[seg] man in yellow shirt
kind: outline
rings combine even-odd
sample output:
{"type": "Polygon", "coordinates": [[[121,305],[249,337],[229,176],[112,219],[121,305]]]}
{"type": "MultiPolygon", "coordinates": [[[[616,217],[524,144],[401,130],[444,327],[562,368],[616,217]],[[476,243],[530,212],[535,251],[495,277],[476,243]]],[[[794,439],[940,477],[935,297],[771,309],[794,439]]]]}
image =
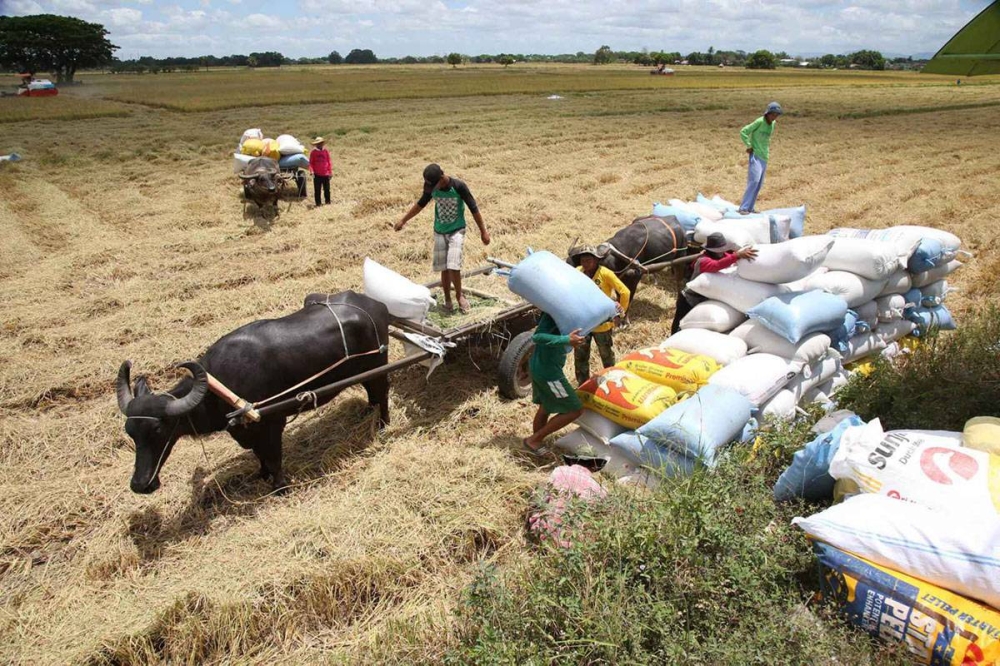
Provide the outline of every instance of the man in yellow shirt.
{"type": "Polygon", "coordinates": [[[608,322],[595,328],[574,351],[575,372],[577,384],[582,384],[590,378],[591,341],[596,341],[603,367],[611,367],[616,361],[614,352],[612,331],[630,306],[631,292],[612,271],[600,264],[603,253],[591,246],[581,246],[571,250],[570,256],[573,261],[584,274],[591,278],[604,294],[613,299],[616,294],[619,313],[614,322],[608,322]]]}

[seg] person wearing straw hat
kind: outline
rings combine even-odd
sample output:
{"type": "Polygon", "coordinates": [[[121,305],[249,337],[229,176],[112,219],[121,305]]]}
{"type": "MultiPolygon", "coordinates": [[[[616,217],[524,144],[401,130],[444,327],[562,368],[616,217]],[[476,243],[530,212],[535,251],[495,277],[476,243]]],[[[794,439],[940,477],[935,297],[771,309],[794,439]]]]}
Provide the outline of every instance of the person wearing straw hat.
{"type": "MultiPolygon", "coordinates": [[[[740,260],[744,259],[751,262],[755,260],[758,254],[755,248],[748,246],[735,251],[726,251],[728,244],[724,235],[718,232],[713,232],[708,236],[704,245],[704,253],[691,263],[687,279],[688,283],[702,273],[716,273],[736,264],[740,260]]],[[[675,310],[675,315],[671,328],[671,335],[679,331],[681,321],[697,304],[709,300],[704,297],[690,290],[685,287],[678,295],[675,310]]]]}
{"type": "Polygon", "coordinates": [[[318,136],[310,142],[314,147],[309,156],[309,171],[313,175],[314,187],[314,198],[316,207],[321,206],[321,187],[327,205],[331,204],[330,185],[332,173],[332,164],[329,152],[325,147],[325,140],[322,136],[318,136]]]}
{"type": "Polygon", "coordinates": [[[783,112],[782,108],[777,101],[769,103],[763,115],[741,129],[740,136],[749,157],[748,164],[747,186],[739,210],[743,214],[755,213],[754,207],[763,183],[769,157],[769,147],[770,141],[776,127],[776,120],[783,112]]]}
{"type": "Polygon", "coordinates": [[[466,226],[465,208],[471,213],[479,229],[482,243],[489,246],[490,237],[477,204],[467,185],[459,179],[445,174],[440,165],[431,163],[423,171],[424,187],[422,196],[394,226],[395,231],[400,231],[408,221],[419,213],[433,199],[435,203],[434,232],[433,271],[441,273],[441,282],[445,300],[443,308],[447,313],[454,310],[450,288],[454,287],[455,299],[461,312],[468,313],[470,306],[462,291],[461,267],[466,226]]]}
{"type": "Polygon", "coordinates": [[[579,264],[578,269],[594,281],[604,294],[613,299],[617,296],[618,315],[613,322],[607,322],[598,326],[589,334],[585,336],[582,344],[574,350],[575,377],[578,385],[585,383],[590,377],[591,342],[596,342],[603,367],[611,367],[616,363],[613,341],[612,329],[620,322],[621,316],[627,312],[632,294],[612,270],[600,265],[600,260],[608,253],[605,247],[598,248],[588,245],[583,245],[571,249],[569,254],[572,261],[579,264]]]}

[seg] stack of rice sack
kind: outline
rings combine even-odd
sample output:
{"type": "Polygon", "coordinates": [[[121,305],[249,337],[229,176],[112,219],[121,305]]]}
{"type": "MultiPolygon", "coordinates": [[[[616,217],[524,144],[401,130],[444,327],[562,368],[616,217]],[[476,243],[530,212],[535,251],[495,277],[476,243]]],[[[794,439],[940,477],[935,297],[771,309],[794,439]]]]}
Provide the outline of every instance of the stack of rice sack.
{"type": "Polygon", "coordinates": [[[857,625],[882,640],[904,642],[917,664],[974,664],[1000,661],[1000,501],[1000,419],[978,417],[967,422],[964,432],[900,430],[884,432],[878,419],[866,424],[852,416],[802,450],[774,488],[777,500],[803,497],[813,500],[827,499],[842,483],[849,487],[846,500],[814,515],[792,521],[812,539],[823,576],[824,593],[857,625]]]}
{"type": "Polygon", "coordinates": [[[750,215],[738,214],[738,206],[716,195],[710,199],[699,193],[695,201],[687,202],[677,199],[670,199],[667,205],[654,202],[652,214],[659,217],[675,216],[686,230],[692,233],[696,241],[703,242],[707,235],[717,231],[723,234],[734,249],[745,245],[774,243],[803,236],[806,211],[805,205],[792,208],[773,209],[750,215]]]}
{"type": "Polygon", "coordinates": [[[747,355],[746,345],[742,340],[706,331],[682,331],[653,347],[638,350],[626,355],[613,367],[604,369],[579,388],[578,394],[585,407],[584,415],[576,422],[577,428],[557,441],[555,446],[573,454],[603,457],[610,461],[604,470],[618,477],[632,477],[645,468],[657,471],[641,480],[648,484],[656,482],[660,475],[689,474],[696,464],[714,465],[719,449],[739,437],[751,420],[752,403],[737,390],[711,384],[712,378],[724,371],[724,367],[747,355]]]}
{"type": "MultiPolygon", "coordinates": [[[[950,312],[943,304],[950,290],[946,277],[963,266],[962,260],[972,256],[961,249],[962,241],[955,235],[939,229],[901,224],[887,229],[835,229],[828,233],[836,238],[837,258],[829,267],[834,271],[852,272],[883,287],[876,296],[874,310],[878,330],[887,346],[904,335],[907,323],[897,323],[901,320],[911,323],[914,335],[921,336],[930,328],[949,330],[956,328],[950,312]],[[871,262],[861,262],[858,257],[870,257],[871,262]]],[[[871,305],[859,304],[870,315],[871,305]]],[[[866,283],[864,287],[870,288],[874,286],[866,283]]]]}
{"type": "Polygon", "coordinates": [[[305,153],[305,147],[293,136],[286,134],[279,135],[276,139],[265,138],[261,129],[253,128],[245,131],[240,140],[236,151],[233,155],[233,167],[234,173],[241,173],[248,162],[256,157],[268,157],[277,161],[281,169],[309,168],[308,157],[305,153]]]}

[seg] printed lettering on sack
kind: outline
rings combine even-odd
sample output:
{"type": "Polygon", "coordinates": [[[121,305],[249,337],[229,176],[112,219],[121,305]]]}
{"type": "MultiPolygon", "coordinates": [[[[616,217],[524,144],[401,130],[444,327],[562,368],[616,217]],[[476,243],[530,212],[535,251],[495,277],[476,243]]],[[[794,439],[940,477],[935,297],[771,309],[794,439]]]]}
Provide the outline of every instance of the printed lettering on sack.
{"type": "Polygon", "coordinates": [[[645,424],[665,409],[676,402],[678,398],[677,393],[669,387],[652,382],[620,368],[613,367],[604,369],[577,389],[577,394],[584,406],[623,426],[635,428],[645,424]]]}
{"type": "Polygon", "coordinates": [[[994,662],[1000,655],[1000,615],[997,611],[930,584],[880,566],[821,542],[814,542],[814,549],[821,565],[823,593],[838,605],[849,621],[871,635],[889,643],[903,642],[916,663],[938,666],[972,666],[994,662]]]}

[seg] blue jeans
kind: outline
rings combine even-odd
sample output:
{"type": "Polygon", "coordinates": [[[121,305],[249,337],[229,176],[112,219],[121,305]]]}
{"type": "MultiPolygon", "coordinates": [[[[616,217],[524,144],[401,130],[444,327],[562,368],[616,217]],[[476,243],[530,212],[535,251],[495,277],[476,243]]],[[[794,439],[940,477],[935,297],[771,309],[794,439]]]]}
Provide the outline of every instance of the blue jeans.
{"type": "Polygon", "coordinates": [[[740,206],[740,211],[753,211],[758,196],[763,183],[767,166],[767,162],[759,158],[755,155],[751,154],[749,157],[747,180],[747,187],[740,206]]]}

